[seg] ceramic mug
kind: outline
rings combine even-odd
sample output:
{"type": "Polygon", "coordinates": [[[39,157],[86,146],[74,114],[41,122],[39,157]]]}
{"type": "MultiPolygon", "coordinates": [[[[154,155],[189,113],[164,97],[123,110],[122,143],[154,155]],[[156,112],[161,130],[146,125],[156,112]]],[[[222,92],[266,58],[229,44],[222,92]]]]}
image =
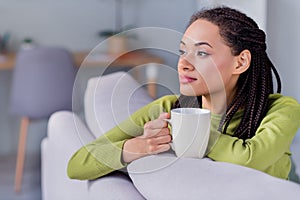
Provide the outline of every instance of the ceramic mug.
{"type": "Polygon", "coordinates": [[[175,152],[176,156],[180,157],[203,158],[205,154],[207,148],[210,132],[210,111],[206,109],[196,108],[177,108],[171,110],[171,118],[166,120],[171,126],[171,134],[173,139],[171,144],[172,148],[175,152]]]}

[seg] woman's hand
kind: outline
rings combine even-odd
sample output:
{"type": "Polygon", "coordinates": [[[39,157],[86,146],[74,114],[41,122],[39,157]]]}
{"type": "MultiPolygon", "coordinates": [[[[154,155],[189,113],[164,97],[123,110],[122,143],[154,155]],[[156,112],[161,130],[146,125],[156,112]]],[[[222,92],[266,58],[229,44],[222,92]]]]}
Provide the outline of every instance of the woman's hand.
{"type": "Polygon", "coordinates": [[[124,143],[123,152],[123,161],[127,163],[142,157],[167,151],[170,149],[170,143],[172,139],[168,127],[168,123],[164,119],[170,118],[170,113],[162,113],[158,118],[152,121],[147,122],[144,126],[144,132],[142,136],[136,137],[128,140],[124,143]]]}

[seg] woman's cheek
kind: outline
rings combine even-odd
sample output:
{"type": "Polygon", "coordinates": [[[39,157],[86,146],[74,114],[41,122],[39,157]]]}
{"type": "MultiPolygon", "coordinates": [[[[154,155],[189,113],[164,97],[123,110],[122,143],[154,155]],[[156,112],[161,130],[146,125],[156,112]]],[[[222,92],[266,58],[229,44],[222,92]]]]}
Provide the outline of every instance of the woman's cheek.
{"type": "Polygon", "coordinates": [[[199,69],[198,68],[199,78],[199,86],[200,84],[203,89],[202,90],[203,93],[208,93],[206,94],[212,93],[225,89],[222,72],[214,63],[207,67],[199,69]]]}

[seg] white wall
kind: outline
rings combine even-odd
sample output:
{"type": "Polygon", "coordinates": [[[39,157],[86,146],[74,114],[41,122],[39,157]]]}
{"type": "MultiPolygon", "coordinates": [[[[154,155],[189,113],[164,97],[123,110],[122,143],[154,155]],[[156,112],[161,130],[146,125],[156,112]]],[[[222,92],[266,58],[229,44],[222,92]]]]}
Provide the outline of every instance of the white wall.
{"type": "Polygon", "coordinates": [[[224,5],[237,9],[246,14],[255,20],[261,29],[266,30],[266,24],[267,20],[266,18],[267,4],[267,0],[250,0],[252,1],[246,0],[197,0],[199,8],[203,7],[220,6],[224,5]]]}
{"type": "Polygon", "coordinates": [[[61,0],[27,0],[23,1],[13,0],[8,1],[4,0],[1,0],[0,9],[1,16],[0,21],[1,26],[0,29],[2,33],[7,30],[12,33],[12,40],[10,46],[13,50],[17,49],[21,41],[25,37],[32,37],[38,44],[51,45],[62,45],[74,49],[86,49],[96,44],[97,40],[96,34],[102,26],[105,28],[109,26],[108,18],[112,18],[111,6],[106,2],[102,2],[95,0],[83,1],[85,0],[61,0]],[[106,12],[106,18],[101,17],[101,13],[106,12]]]}
{"type": "MultiPolygon", "coordinates": [[[[299,49],[300,45],[300,28],[299,24],[300,20],[300,15],[299,11],[300,7],[300,0],[268,0],[268,25],[267,23],[268,38],[267,36],[269,50],[268,51],[272,61],[277,68],[281,76],[282,84],[282,93],[286,95],[293,96],[300,102],[300,65],[299,63],[300,53],[299,49]]],[[[296,139],[299,141],[300,139],[300,131],[299,129],[296,139]]]]}
{"type": "MultiPolygon", "coordinates": [[[[26,0],[22,1],[18,0],[0,0],[0,33],[7,31],[12,32],[12,41],[9,47],[14,50],[18,48],[21,41],[26,37],[32,37],[38,44],[49,45],[62,45],[72,50],[90,50],[96,46],[102,39],[97,36],[98,32],[105,29],[112,29],[115,27],[114,0],[26,0]]],[[[123,15],[123,25],[133,25],[138,27],[151,26],[158,26],[183,31],[190,15],[194,12],[195,6],[194,0],[188,0],[184,3],[180,0],[124,0],[123,15]]]]}
{"type": "Polygon", "coordinates": [[[267,28],[268,34],[267,41],[268,39],[269,54],[274,64],[277,68],[281,76],[283,87],[282,93],[288,95],[295,96],[300,102],[300,65],[299,63],[300,53],[299,49],[300,45],[300,28],[299,24],[300,20],[300,1],[296,0],[273,0],[268,2],[269,11],[268,12],[268,24],[267,28]]]}

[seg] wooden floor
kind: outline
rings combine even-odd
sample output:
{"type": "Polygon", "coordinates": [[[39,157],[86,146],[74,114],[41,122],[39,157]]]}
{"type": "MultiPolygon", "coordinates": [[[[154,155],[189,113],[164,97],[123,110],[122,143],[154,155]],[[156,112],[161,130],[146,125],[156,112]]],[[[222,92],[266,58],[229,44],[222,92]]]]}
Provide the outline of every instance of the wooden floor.
{"type": "Polygon", "coordinates": [[[14,179],[15,173],[16,155],[4,156],[0,157],[0,200],[41,200],[41,183],[40,155],[34,154],[36,155],[26,155],[24,174],[21,191],[18,195],[14,191],[14,179]]]}

